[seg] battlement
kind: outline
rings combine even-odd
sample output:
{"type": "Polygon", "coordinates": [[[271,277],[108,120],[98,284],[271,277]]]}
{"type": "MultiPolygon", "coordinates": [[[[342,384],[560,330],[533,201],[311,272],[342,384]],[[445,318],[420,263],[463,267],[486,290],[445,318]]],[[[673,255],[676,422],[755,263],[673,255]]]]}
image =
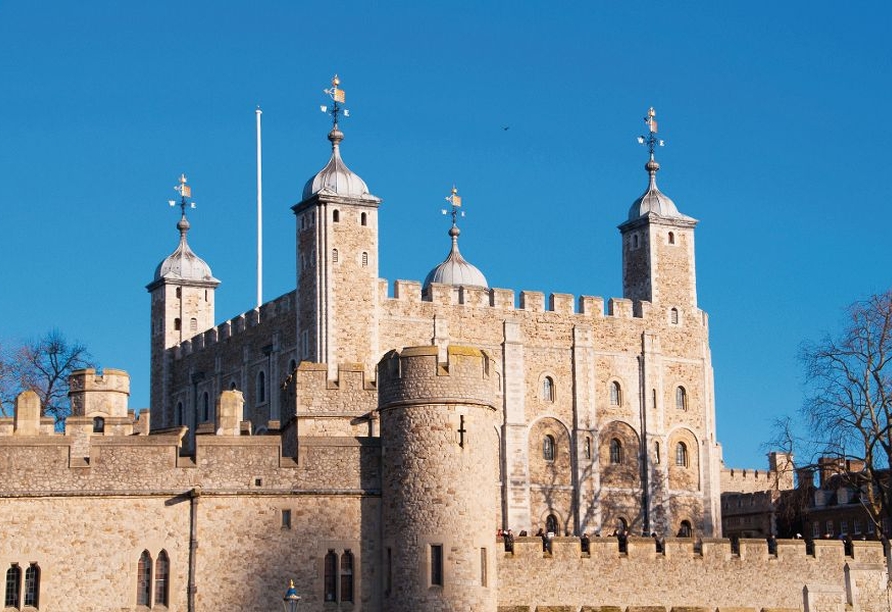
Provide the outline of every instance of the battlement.
{"type": "Polygon", "coordinates": [[[815,593],[829,594],[842,605],[853,596],[865,611],[875,602],[885,602],[885,588],[888,575],[881,542],[871,541],[853,542],[851,557],[846,555],[843,541],[817,540],[809,545],[803,540],[778,540],[773,553],[765,540],[741,539],[737,548],[726,539],[667,539],[659,553],[652,538],[629,537],[625,552],[621,552],[617,538],[591,538],[589,553],[582,553],[580,539],[557,537],[551,541],[551,552],[545,552],[540,538],[516,538],[513,553],[499,552],[499,606],[525,605],[534,610],[548,605],[576,611],[587,606],[635,606],[696,607],[711,610],[737,608],[756,610],[767,608],[802,609],[803,599],[815,606],[815,593]],[[696,581],[697,588],[690,588],[691,581],[696,581]],[[550,589],[542,590],[541,584],[548,584],[550,589]],[[858,590],[851,589],[857,580],[858,590]]]}
{"type": "Polygon", "coordinates": [[[208,349],[212,347],[219,342],[235,337],[246,331],[263,323],[292,313],[294,307],[296,291],[292,291],[264,304],[257,308],[251,309],[185,341],[173,349],[175,359],[180,359],[193,353],[208,349]]]}
{"type": "MultiPolygon", "coordinates": [[[[496,288],[486,289],[434,284],[426,291],[422,291],[422,285],[419,281],[397,280],[393,283],[392,297],[388,296],[388,281],[379,278],[379,294],[382,301],[389,300],[394,302],[415,303],[427,302],[442,306],[464,306],[533,312],[546,312],[590,318],[612,317],[617,319],[646,318],[652,314],[652,303],[643,301],[634,301],[622,298],[610,298],[605,302],[603,297],[582,295],[577,298],[571,294],[553,293],[546,298],[545,293],[533,291],[522,291],[516,296],[513,290],[496,288]]],[[[705,327],[708,322],[706,313],[697,309],[695,320],[705,327]]]]}
{"type": "Polygon", "coordinates": [[[495,407],[499,376],[495,371],[496,363],[487,353],[479,349],[452,345],[446,348],[446,361],[440,362],[440,349],[435,346],[412,347],[388,352],[378,365],[379,404],[382,409],[400,405],[447,402],[472,403],[495,407]]]}
{"type": "Polygon", "coordinates": [[[721,492],[726,493],[752,493],[769,490],[785,490],[793,488],[793,479],[794,469],[791,455],[779,452],[771,452],[769,456],[769,469],[765,470],[751,469],[725,468],[721,469],[721,492]]]}
{"type": "Polygon", "coordinates": [[[71,415],[77,417],[88,416],[96,414],[107,417],[127,417],[127,405],[130,392],[130,377],[126,371],[114,369],[106,369],[99,371],[92,368],[73,371],[69,378],[69,396],[71,403],[71,415]]]}

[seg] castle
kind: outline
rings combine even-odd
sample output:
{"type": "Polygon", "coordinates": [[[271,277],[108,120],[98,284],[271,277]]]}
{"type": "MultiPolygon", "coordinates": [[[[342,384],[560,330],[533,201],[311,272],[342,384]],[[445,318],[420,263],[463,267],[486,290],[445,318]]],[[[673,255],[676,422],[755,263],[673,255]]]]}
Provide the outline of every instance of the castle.
{"type": "MultiPolygon", "coordinates": [[[[839,542],[782,542],[771,552],[762,541],[742,541],[735,550],[721,535],[721,491],[731,486],[744,491],[764,484],[723,469],[716,428],[707,316],[697,304],[693,220],[657,187],[656,122],[649,111],[647,186],[620,223],[623,298],[579,297],[491,288],[484,274],[460,255],[456,212],[462,201],[453,188],[449,255],[422,282],[378,279],[378,198],[342,160],[338,115],[344,91],[333,81],[329,163],[309,179],[293,211],[296,219],[297,289],[218,325],[213,303],[219,282],[187,243],[189,185],[181,178],[180,244],[158,267],[151,282],[151,409],[136,416],[128,407],[129,376],[121,370],[81,370],[71,380],[72,415],[58,435],[30,391],[19,396],[13,418],[0,419],[0,515],[5,526],[0,545],[7,608],[53,610],[276,610],[291,579],[305,610],[433,611],[596,610],[608,605],[696,609],[888,609],[886,563],[879,542],[858,542],[848,557],[839,542]],[[509,552],[495,531],[546,532],[546,539],[518,537],[509,552]],[[592,536],[584,551],[579,535],[592,536]]],[[[775,455],[769,477],[781,478],[775,455]]]]}

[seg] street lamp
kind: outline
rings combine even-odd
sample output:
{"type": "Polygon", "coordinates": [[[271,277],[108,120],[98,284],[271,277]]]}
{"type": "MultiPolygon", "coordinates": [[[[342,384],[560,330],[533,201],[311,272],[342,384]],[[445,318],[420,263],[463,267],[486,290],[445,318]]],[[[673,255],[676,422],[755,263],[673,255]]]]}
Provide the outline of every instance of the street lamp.
{"type": "Polygon", "coordinates": [[[283,607],[285,612],[296,612],[298,603],[301,599],[296,590],[293,580],[290,580],[290,585],[283,599],[283,607]]]}

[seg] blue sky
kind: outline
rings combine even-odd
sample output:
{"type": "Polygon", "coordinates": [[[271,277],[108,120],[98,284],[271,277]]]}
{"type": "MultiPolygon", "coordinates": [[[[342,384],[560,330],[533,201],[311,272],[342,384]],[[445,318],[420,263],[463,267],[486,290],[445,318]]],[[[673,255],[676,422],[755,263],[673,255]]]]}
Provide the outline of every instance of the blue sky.
{"type": "Polygon", "coordinates": [[[621,255],[617,226],[646,185],[646,152],[636,143],[647,107],[655,106],[666,147],[659,150],[659,184],[683,212],[700,220],[696,235],[699,304],[710,316],[719,436],[728,466],[762,468],[774,416],[795,412],[803,400],[798,345],[837,327],[846,303],[889,287],[887,156],[892,134],[885,116],[892,93],[892,12],[887,3],[773,2],[449,2],[26,2],[3,0],[0,4],[0,199],[0,322],[0,343],[26,339],[56,327],[87,344],[100,365],[127,369],[132,375],[131,407],[148,405],[149,297],[145,289],[157,264],[175,248],[177,214],[167,206],[179,173],[187,172],[198,207],[191,215],[190,243],[223,282],[217,293],[217,319],[224,320],[253,307],[255,298],[254,109],[260,103],[264,113],[264,298],[271,299],[294,288],[293,206],[306,180],[328,160],[327,119],[318,109],[333,72],[340,73],[352,116],[343,123],[345,160],[384,201],[380,212],[381,277],[421,280],[448,252],[447,221],[439,212],[454,182],[464,198],[461,251],[499,288],[620,297],[621,255]]]}

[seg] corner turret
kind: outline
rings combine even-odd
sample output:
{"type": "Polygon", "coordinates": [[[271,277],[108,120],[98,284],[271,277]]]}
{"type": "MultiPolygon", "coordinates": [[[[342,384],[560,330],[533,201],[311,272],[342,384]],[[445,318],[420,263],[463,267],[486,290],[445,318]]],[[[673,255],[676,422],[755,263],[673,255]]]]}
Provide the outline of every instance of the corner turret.
{"type": "Polygon", "coordinates": [[[499,419],[498,414],[499,376],[489,355],[474,348],[449,346],[445,364],[438,361],[438,347],[424,346],[389,352],[378,365],[379,407],[381,416],[382,470],[382,531],[385,562],[383,608],[395,612],[467,611],[494,612],[497,608],[496,550],[493,535],[498,514],[499,419]]]}

